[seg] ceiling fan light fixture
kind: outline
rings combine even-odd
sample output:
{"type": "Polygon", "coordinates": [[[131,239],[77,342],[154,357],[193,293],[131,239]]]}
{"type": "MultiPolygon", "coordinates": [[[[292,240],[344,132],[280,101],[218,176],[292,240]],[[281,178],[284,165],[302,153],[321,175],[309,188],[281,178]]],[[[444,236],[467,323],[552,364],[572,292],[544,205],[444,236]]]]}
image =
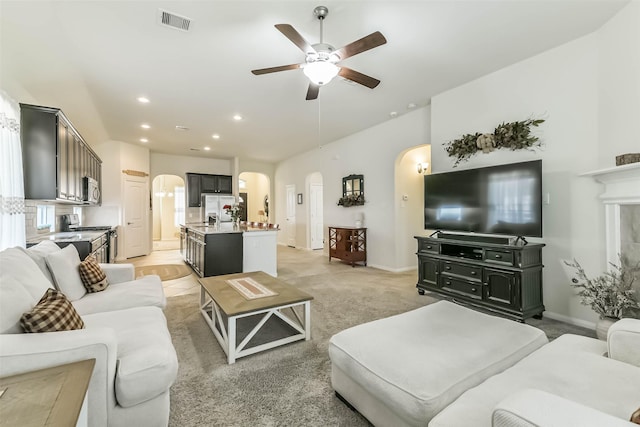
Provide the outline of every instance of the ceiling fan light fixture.
{"type": "Polygon", "coordinates": [[[312,83],[322,86],[330,82],[339,72],[340,68],[330,61],[318,61],[305,64],[303,71],[312,83]]]}

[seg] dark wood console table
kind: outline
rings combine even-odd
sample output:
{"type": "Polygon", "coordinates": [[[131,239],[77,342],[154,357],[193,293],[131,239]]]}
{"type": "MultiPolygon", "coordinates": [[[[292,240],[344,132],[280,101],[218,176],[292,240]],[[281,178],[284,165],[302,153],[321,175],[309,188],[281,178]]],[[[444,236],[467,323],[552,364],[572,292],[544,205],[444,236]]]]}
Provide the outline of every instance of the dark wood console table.
{"type": "Polygon", "coordinates": [[[350,263],[354,267],[356,262],[362,262],[365,267],[367,264],[366,236],[366,228],[350,227],[339,227],[329,226],[329,261],[333,258],[337,258],[350,263]]]}
{"type": "Polygon", "coordinates": [[[542,249],[544,244],[511,245],[415,236],[418,244],[418,282],[416,286],[421,295],[426,291],[433,292],[452,298],[462,303],[516,320],[520,321],[533,316],[540,317],[544,311],[542,285],[542,249]]]}

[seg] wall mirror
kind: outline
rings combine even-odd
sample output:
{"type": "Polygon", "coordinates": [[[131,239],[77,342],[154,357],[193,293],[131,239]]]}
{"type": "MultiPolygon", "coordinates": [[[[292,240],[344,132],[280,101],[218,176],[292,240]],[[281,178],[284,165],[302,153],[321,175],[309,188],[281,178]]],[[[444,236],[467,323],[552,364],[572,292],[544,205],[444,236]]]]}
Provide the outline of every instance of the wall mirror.
{"type": "Polygon", "coordinates": [[[364,195],[363,175],[352,175],[342,178],[343,193],[343,197],[356,196],[364,195]]]}

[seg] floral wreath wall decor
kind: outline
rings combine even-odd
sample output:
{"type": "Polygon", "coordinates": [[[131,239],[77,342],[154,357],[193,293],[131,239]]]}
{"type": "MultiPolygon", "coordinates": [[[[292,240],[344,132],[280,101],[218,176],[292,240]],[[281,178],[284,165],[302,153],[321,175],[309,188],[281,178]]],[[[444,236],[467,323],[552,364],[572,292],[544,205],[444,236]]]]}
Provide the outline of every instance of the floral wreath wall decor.
{"type": "Polygon", "coordinates": [[[531,127],[537,127],[546,120],[540,119],[527,119],[527,120],[501,124],[496,127],[493,133],[483,133],[465,134],[461,138],[445,143],[445,149],[449,156],[457,158],[453,166],[456,167],[461,161],[468,161],[471,157],[479,152],[488,153],[496,149],[507,148],[513,151],[517,150],[526,149],[534,150],[542,145],[538,137],[531,134],[531,127]]]}

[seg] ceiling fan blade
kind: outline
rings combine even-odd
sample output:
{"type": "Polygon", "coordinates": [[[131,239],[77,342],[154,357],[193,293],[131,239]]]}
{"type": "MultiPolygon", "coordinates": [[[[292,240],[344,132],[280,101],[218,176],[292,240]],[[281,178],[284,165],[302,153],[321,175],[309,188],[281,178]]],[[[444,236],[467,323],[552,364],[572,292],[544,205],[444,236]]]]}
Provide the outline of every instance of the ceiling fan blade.
{"type": "Polygon", "coordinates": [[[379,85],[380,80],[374,78],[356,71],[352,69],[345,67],[341,67],[338,73],[340,76],[347,79],[373,89],[379,85]]]}
{"type": "Polygon", "coordinates": [[[319,92],[319,90],[320,86],[313,83],[310,83],[306,97],[306,100],[312,100],[317,99],[319,92]]]}
{"type": "Polygon", "coordinates": [[[302,37],[302,35],[289,24],[276,24],[275,27],[286,37],[302,50],[306,54],[313,54],[317,53],[315,49],[302,37]]]}
{"type": "Polygon", "coordinates": [[[254,75],[258,75],[277,72],[289,70],[297,69],[302,67],[302,64],[293,64],[289,65],[279,66],[273,67],[253,70],[251,71],[254,75]]]}
{"type": "Polygon", "coordinates": [[[384,44],[387,42],[386,38],[378,31],[371,34],[353,42],[337,50],[336,52],[340,58],[342,60],[374,48],[384,44]]]}

